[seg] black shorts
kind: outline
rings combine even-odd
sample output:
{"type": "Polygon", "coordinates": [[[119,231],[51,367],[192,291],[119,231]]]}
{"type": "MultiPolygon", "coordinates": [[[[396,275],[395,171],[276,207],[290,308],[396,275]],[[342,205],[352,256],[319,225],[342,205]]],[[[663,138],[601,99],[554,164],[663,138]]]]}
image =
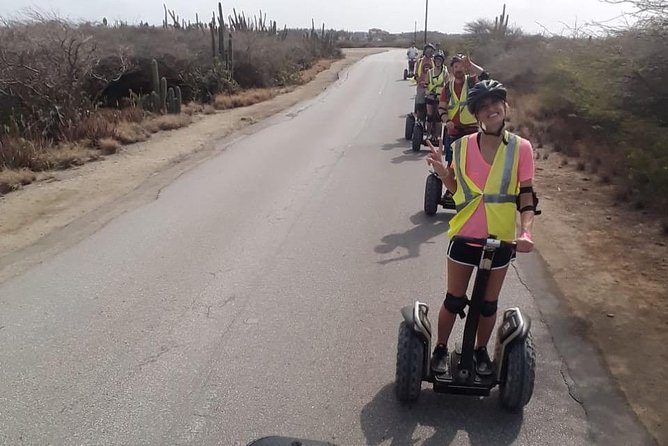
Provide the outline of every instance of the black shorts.
{"type": "MultiPolygon", "coordinates": [[[[477,267],[479,266],[483,249],[481,246],[474,246],[464,242],[458,241],[455,242],[451,240],[448,247],[447,257],[451,260],[457,263],[477,267]]],[[[492,264],[492,270],[506,268],[515,257],[515,251],[507,247],[501,247],[496,250],[492,264]]]]}

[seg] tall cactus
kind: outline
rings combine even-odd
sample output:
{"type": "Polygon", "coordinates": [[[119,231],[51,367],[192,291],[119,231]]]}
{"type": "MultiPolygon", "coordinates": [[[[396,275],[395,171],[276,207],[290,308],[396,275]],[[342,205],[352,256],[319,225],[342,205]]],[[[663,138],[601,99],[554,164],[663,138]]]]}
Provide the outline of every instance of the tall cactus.
{"type": "Polygon", "coordinates": [[[143,104],[145,109],[152,112],[157,112],[160,108],[159,98],[160,86],[160,81],[158,63],[156,59],[152,59],[151,63],[151,67],[152,91],[147,100],[143,104]]]}
{"type": "Polygon", "coordinates": [[[153,91],[158,92],[160,91],[160,80],[159,73],[158,64],[157,60],[153,59],[152,58],[151,65],[151,69],[152,81],[153,91]]]}
{"type": "Polygon", "coordinates": [[[162,76],[160,84],[160,89],[159,93],[160,95],[160,109],[164,111],[165,110],[167,109],[167,80],[164,76],[163,78],[162,76]]]}
{"type": "Polygon", "coordinates": [[[230,73],[230,76],[233,77],[234,71],[235,60],[234,57],[234,50],[232,33],[230,31],[229,35],[228,46],[228,57],[229,63],[227,68],[230,73]]]}
{"type": "Polygon", "coordinates": [[[165,100],[166,100],[166,106],[165,110],[166,112],[171,114],[175,113],[174,100],[175,102],[175,94],[174,89],[170,87],[167,92],[165,100]]]}
{"type": "Polygon", "coordinates": [[[218,10],[219,14],[218,19],[218,48],[220,60],[221,62],[226,60],[225,55],[225,47],[224,43],[225,29],[225,23],[223,17],[223,13],[222,2],[218,2],[218,10]]]}
{"type": "Polygon", "coordinates": [[[175,89],[175,113],[179,114],[181,113],[182,97],[182,93],[181,89],[178,85],[175,89]]]}
{"type": "Polygon", "coordinates": [[[212,53],[213,61],[215,62],[217,56],[216,43],[216,39],[217,33],[215,21],[215,13],[213,13],[212,20],[209,29],[210,29],[212,48],[212,53]]]}
{"type": "Polygon", "coordinates": [[[152,91],[150,97],[150,107],[152,112],[157,112],[159,111],[160,103],[160,98],[159,94],[155,91],[152,91]]]}

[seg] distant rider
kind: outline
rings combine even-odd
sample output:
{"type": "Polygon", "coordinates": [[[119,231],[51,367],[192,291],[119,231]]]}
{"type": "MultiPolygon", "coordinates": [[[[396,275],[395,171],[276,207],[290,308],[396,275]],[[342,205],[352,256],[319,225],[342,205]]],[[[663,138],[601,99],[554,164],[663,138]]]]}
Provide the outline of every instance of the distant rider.
{"type": "Polygon", "coordinates": [[[407,51],[408,67],[409,72],[407,76],[412,77],[415,75],[415,67],[419,54],[419,50],[415,46],[415,42],[411,42],[411,47],[409,47],[407,51]]]}
{"type": "MultiPolygon", "coordinates": [[[[437,110],[437,109],[442,91],[448,79],[448,73],[444,66],[445,59],[446,57],[443,51],[438,50],[433,57],[434,67],[428,72],[427,79],[426,95],[427,117],[427,135],[432,133],[431,125],[438,125],[439,120],[438,119],[433,122],[432,117],[437,110]]],[[[436,138],[441,138],[440,127],[436,138]]]]}
{"type": "Polygon", "coordinates": [[[425,120],[427,112],[426,105],[426,91],[428,80],[428,74],[433,66],[433,55],[435,51],[435,47],[430,43],[424,46],[422,58],[421,56],[418,61],[415,75],[416,75],[417,84],[415,102],[415,113],[418,120],[425,120]]]}

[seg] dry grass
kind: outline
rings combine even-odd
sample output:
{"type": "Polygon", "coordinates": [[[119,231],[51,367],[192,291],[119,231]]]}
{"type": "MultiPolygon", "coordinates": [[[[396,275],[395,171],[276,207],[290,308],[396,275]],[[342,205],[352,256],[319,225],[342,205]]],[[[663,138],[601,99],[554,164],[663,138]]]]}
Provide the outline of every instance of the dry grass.
{"type": "Polygon", "coordinates": [[[34,170],[40,170],[40,166],[37,161],[40,155],[45,151],[48,144],[44,139],[32,141],[16,136],[4,135],[0,137],[0,167],[8,169],[19,169],[26,168],[34,170]]]}
{"type": "Polygon", "coordinates": [[[95,150],[91,148],[87,141],[81,141],[76,143],[64,143],[55,148],[46,151],[41,154],[39,158],[40,163],[44,168],[39,170],[64,169],[82,165],[86,162],[99,157],[95,150]]]}
{"type": "Polygon", "coordinates": [[[191,102],[186,105],[182,105],[182,113],[191,116],[197,114],[201,114],[210,115],[216,113],[216,108],[209,104],[204,104],[193,102],[191,102]]]}
{"type": "MultiPolygon", "coordinates": [[[[214,102],[215,109],[222,110],[248,106],[269,100],[282,93],[290,91],[290,87],[281,89],[275,88],[251,88],[231,95],[225,94],[216,95],[214,102]]],[[[303,84],[312,81],[321,72],[330,68],[335,59],[321,59],[310,68],[300,73],[298,82],[303,84]]],[[[205,109],[204,114],[208,114],[205,109]]]]}
{"type": "Polygon", "coordinates": [[[114,122],[107,113],[96,112],[85,118],[77,125],[66,132],[66,139],[70,141],[76,141],[88,138],[94,140],[96,140],[109,137],[113,135],[114,127],[114,122]]]}
{"type": "Polygon", "coordinates": [[[335,60],[333,59],[323,59],[315,63],[312,67],[308,69],[303,71],[301,75],[301,83],[306,83],[310,82],[321,72],[329,69],[335,60]]]}
{"type": "Polygon", "coordinates": [[[228,109],[248,106],[274,98],[279,92],[277,89],[271,88],[263,88],[261,89],[250,89],[231,95],[219,95],[215,97],[214,105],[216,109],[228,109]]]}
{"type": "Polygon", "coordinates": [[[35,181],[36,177],[35,173],[27,169],[12,170],[6,169],[8,170],[0,170],[0,195],[2,195],[17,189],[21,186],[29,184],[35,181]]]}
{"type": "Polygon", "coordinates": [[[209,104],[207,104],[203,106],[203,108],[202,113],[206,115],[211,115],[216,113],[216,108],[213,106],[209,104]]]}
{"type": "Polygon", "coordinates": [[[145,141],[150,138],[150,132],[140,124],[132,122],[120,122],[114,130],[113,137],[123,144],[130,144],[145,141]]]}
{"type": "Polygon", "coordinates": [[[201,113],[204,111],[204,107],[202,104],[194,102],[190,102],[187,104],[183,104],[181,112],[187,115],[192,115],[196,114],[201,113]]]}
{"type": "Polygon", "coordinates": [[[152,133],[156,133],[159,131],[173,130],[187,126],[192,122],[192,116],[181,114],[179,115],[165,115],[152,117],[144,121],[142,124],[145,129],[152,133]]]}
{"type": "Polygon", "coordinates": [[[112,138],[103,138],[98,141],[98,147],[103,153],[107,155],[116,153],[120,150],[121,146],[119,142],[112,138]]]}

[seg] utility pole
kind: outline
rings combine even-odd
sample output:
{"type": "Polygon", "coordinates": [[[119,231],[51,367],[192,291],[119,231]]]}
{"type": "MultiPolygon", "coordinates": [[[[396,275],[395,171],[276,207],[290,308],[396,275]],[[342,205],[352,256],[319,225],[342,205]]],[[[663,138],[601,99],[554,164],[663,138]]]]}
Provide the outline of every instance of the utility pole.
{"type": "Polygon", "coordinates": [[[429,0],[426,0],[425,17],[425,22],[424,41],[425,46],[427,43],[427,39],[428,19],[428,6],[429,0]]]}

